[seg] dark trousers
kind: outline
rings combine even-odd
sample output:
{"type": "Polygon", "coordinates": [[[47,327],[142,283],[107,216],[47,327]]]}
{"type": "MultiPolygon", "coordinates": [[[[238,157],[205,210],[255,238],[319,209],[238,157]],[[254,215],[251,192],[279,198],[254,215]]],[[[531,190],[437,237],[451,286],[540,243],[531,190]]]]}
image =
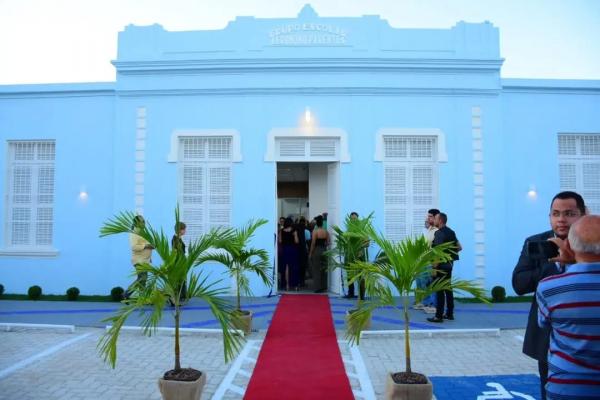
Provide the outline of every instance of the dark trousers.
{"type": "Polygon", "coordinates": [[[538,369],[540,377],[541,393],[541,400],[546,400],[546,391],[545,386],[547,382],[548,376],[548,364],[546,360],[542,361],[538,361],[538,369]]]}
{"type": "MultiPolygon", "coordinates": [[[[447,309],[446,315],[453,318],[454,306],[454,299],[452,290],[444,290],[436,292],[436,318],[443,318],[445,305],[447,309]]],[[[447,280],[451,280],[452,276],[452,264],[442,264],[444,265],[439,265],[434,269],[444,272],[444,274],[438,274],[435,279],[447,280]]]]}

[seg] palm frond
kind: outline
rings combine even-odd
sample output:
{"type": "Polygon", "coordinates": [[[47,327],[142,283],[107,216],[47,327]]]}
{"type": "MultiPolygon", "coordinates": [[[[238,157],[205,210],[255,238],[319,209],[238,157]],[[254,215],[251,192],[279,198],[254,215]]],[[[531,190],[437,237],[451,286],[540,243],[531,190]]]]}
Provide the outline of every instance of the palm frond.
{"type": "MultiPolygon", "coordinates": [[[[454,243],[447,243],[431,248],[428,242],[424,236],[408,237],[398,242],[393,242],[377,231],[371,225],[363,226],[363,231],[368,237],[380,250],[374,261],[356,260],[345,266],[352,281],[363,280],[371,299],[358,303],[358,310],[350,315],[347,335],[352,342],[359,342],[360,334],[365,322],[376,308],[385,305],[391,305],[397,308],[393,294],[392,287],[401,298],[400,308],[403,313],[406,334],[405,341],[406,362],[407,370],[410,370],[410,358],[408,298],[413,292],[419,300],[430,294],[443,290],[453,290],[469,294],[485,301],[485,291],[472,281],[445,279],[441,276],[425,289],[415,288],[415,280],[427,271],[430,265],[442,264],[450,261],[455,248],[454,243]]],[[[348,240],[353,235],[344,233],[344,239],[348,240]]]]}
{"type": "Polygon", "coordinates": [[[269,274],[270,266],[268,252],[262,249],[248,248],[249,244],[255,233],[258,228],[269,222],[264,219],[251,220],[243,226],[238,228],[231,228],[223,232],[215,242],[215,248],[221,250],[221,252],[211,252],[206,255],[206,258],[223,264],[228,270],[228,274],[236,280],[236,294],[238,309],[240,306],[240,294],[251,295],[250,281],[245,274],[250,273],[257,274],[266,286],[272,285],[272,280],[269,274]]]}
{"type": "MultiPolygon", "coordinates": [[[[231,333],[233,318],[232,308],[222,296],[228,295],[226,290],[219,288],[221,280],[210,282],[201,270],[196,271],[202,263],[206,261],[208,251],[215,247],[219,239],[230,237],[232,231],[225,229],[214,229],[190,243],[187,254],[182,254],[179,250],[171,248],[169,240],[163,229],[155,230],[148,221],[143,225],[132,227],[132,223],[136,215],[132,212],[125,211],[116,215],[103,225],[100,231],[100,236],[105,236],[123,233],[137,234],[153,246],[162,263],[154,265],[149,263],[136,264],[136,273],[143,273],[147,275],[145,286],[137,285],[132,288],[132,295],[117,312],[114,316],[107,319],[113,325],[98,343],[98,350],[103,357],[114,369],[117,358],[117,343],[120,331],[126,320],[134,311],[138,311],[142,319],[141,325],[146,335],[152,335],[161,320],[167,300],[174,302],[176,327],[178,327],[181,310],[180,292],[185,285],[188,289],[188,298],[199,297],[207,302],[213,314],[223,329],[224,353],[226,361],[230,360],[240,348],[242,338],[231,333]]],[[[176,227],[179,222],[179,207],[175,211],[176,227]]],[[[178,365],[178,351],[175,352],[176,366],[178,365]]],[[[179,338],[176,329],[175,339],[178,344],[179,338]]]]}

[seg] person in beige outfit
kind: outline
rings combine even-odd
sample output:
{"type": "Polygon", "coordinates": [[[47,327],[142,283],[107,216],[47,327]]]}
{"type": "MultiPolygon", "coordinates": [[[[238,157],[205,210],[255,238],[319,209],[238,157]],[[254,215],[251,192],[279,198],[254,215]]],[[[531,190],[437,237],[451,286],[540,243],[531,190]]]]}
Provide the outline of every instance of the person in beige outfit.
{"type": "MultiPolygon", "coordinates": [[[[136,266],[140,264],[149,263],[151,262],[151,254],[154,247],[143,238],[136,233],[145,228],[145,220],[141,215],[137,215],[133,218],[132,225],[132,229],[134,233],[130,233],[129,241],[132,254],[131,258],[131,262],[134,267],[137,270],[136,266]]],[[[131,293],[133,288],[137,286],[142,288],[146,285],[147,273],[145,272],[138,272],[136,281],[131,285],[127,291],[126,296],[127,298],[131,293]]]]}

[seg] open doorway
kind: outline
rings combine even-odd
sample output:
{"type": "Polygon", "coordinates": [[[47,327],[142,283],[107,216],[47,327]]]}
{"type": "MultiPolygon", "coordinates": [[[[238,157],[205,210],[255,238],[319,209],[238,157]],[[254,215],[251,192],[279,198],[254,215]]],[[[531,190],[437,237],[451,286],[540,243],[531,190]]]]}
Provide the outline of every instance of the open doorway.
{"type": "Polygon", "coordinates": [[[307,293],[316,291],[319,279],[328,293],[339,294],[341,289],[341,282],[339,278],[339,271],[328,272],[316,279],[314,275],[318,268],[312,265],[308,256],[311,238],[310,233],[305,233],[303,238],[298,222],[304,217],[307,225],[318,215],[327,214],[325,225],[331,236],[331,227],[338,223],[339,185],[339,162],[277,162],[277,219],[290,217],[293,221],[299,243],[298,245],[297,266],[291,270],[287,264],[287,277],[285,268],[282,261],[291,259],[289,253],[283,254],[283,245],[278,244],[277,259],[277,290],[281,292],[288,290],[288,284],[292,284],[290,290],[295,291],[297,282],[299,291],[307,293]],[[298,275],[289,276],[290,273],[298,275]]]}

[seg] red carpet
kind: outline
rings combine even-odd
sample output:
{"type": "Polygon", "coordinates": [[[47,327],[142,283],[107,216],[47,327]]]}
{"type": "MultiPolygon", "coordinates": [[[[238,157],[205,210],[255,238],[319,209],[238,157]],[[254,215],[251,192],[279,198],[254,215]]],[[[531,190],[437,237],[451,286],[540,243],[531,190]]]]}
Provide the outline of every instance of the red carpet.
{"type": "Polygon", "coordinates": [[[284,295],[280,300],[260,352],[255,368],[244,397],[245,400],[292,399],[316,399],[339,400],[354,399],[341,357],[334,328],[328,297],[319,295],[284,295]]]}

